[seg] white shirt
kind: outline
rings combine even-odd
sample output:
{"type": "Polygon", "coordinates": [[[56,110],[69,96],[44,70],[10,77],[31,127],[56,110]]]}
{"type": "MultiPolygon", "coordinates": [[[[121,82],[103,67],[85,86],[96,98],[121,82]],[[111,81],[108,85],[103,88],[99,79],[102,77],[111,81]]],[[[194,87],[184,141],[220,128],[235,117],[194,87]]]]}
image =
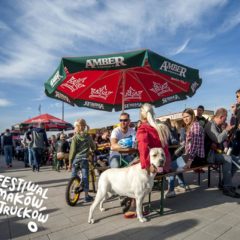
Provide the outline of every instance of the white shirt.
{"type": "MultiPolygon", "coordinates": [[[[135,135],[136,133],[134,129],[132,128],[128,128],[128,131],[125,133],[123,133],[120,127],[115,127],[117,128],[114,128],[111,134],[110,140],[115,139],[119,140],[118,141],[124,138],[135,135]]],[[[110,150],[110,158],[115,155],[120,155],[120,153],[115,151],[110,150]]]]}

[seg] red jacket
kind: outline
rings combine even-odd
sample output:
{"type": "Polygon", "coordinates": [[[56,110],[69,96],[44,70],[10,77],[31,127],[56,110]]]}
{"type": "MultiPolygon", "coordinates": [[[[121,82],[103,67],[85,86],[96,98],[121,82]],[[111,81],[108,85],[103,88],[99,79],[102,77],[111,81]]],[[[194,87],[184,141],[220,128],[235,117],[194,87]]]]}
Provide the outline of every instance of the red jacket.
{"type": "Polygon", "coordinates": [[[146,123],[142,123],[140,127],[138,128],[136,138],[137,138],[139,154],[140,154],[140,160],[142,169],[147,169],[150,165],[150,159],[149,152],[151,148],[160,147],[164,150],[166,157],[166,162],[164,168],[164,170],[168,172],[170,168],[170,162],[171,160],[167,145],[163,148],[158,134],[155,128],[146,123]]]}

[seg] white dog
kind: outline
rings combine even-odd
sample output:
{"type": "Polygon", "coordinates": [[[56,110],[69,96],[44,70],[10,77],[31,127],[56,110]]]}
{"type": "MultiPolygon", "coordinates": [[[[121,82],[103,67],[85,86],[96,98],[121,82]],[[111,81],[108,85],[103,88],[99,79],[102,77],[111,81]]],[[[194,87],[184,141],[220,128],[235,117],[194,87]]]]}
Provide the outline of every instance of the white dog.
{"type": "Polygon", "coordinates": [[[100,203],[100,211],[104,211],[103,204],[104,200],[108,197],[108,193],[117,194],[121,196],[125,196],[136,199],[136,208],[137,216],[140,222],[144,222],[147,220],[143,216],[142,210],[142,206],[145,195],[151,192],[153,185],[155,176],[157,172],[161,170],[165,163],[165,156],[164,152],[162,148],[152,148],[150,151],[150,163],[154,166],[155,172],[150,172],[144,169],[141,169],[140,163],[124,168],[117,168],[109,169],[102,173],[99,180],[98,186],[98,190],[94,201],[90,208],[89,214],[88,223],[94,223],[93,212],[96,206],[100,203]]]}

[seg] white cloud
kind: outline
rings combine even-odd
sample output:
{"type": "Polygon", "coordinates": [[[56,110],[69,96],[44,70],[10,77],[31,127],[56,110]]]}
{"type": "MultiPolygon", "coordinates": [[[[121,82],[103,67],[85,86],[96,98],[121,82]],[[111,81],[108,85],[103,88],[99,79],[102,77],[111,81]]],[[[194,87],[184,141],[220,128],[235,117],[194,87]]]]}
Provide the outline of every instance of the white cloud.
{"type": "Polygon", "coordinates": [[[0,99],[0,107],[6,107],[12,105],[12,104],[9,100],[1,98],[0,99]]]}
{"type": "Polygon", "coordinates": [[[7,24],[6,24],[2,21],[0,21],[0,29],[1,31],[6,30],[10,30],[10,29],[7,24]]]}
{"type": "MultiPolygon", "coordinates": [[[[183,1],[179,0],[172,1],[164,0],[140,1],[136,0],[130,1],[114,1],[108,0],[101,2],[92,0],[90,1],[75,1],[70,4],[66,1],[48,1],[21,1],[17,8],[21,10],[21,14],[15,16],[16,20],[16,27],[22,28],[22,33],[12,31],[4,48],[8,58],[5,62],[0,63],[1,72],[0,81],[19,85],[34,86],[37,77],[42,76],[50,76],[59,60],[62,55],[75,55],[84,54],[87,52],[99,54],[99,45],[104,49],[114,48],[122,50],[140,48],[146,38],[157,38],[158,32],[169,32],[173,34],[182,27],[187,28],[191,28],[198,25],[204,15],[217,6],[221,6],[227,2],[226,0],[211,0],[207,1],[203,0],[196,1],[188,0],[183,1]],[[127,46],[125,49],[121,46],[127,46]],[[7,79],[11,79],[10,83],[7,79]]],[[[175,52],[180,52],[184,50],[184,44],[181,49],[175,52]]],[[[165,35],[160,35],[163,42],[165,35]]]]}
{"type": "Polygon", "coordinates": [[[223,33],[233,29],[234,28],[238,25],[240,24],[240,12],[238,12],[230,16],[228,17],[230,18],[225,19],[223,23],[219,28],[217,32],[219,33],[223,33]]]}
{"type": "Polygon", "coordinates": [[[187,47],[190,41],[190,39],[187,39],[183,44],[170,53],[170,55],[176,55],[182,53],[187,47]]]}
{"type": "Polygon", "coordinates": [[[213,68],[211,69],[206,71],[203,73],[207,76],[214,76],[212,75],[220,76],[218,75],[225,76],[232,75],[236,73],[236,69],[230,68],[213,68]]]}
{"type": "Polygon", "coordinates": [[[41,89],[41,92],[39,96],[35,98],[32,99],[32,101],[42,101],[48,98],[46,96],[43,89],[41,89]]]}
{"type": "Polygon", "coordinates": [[[56,102],[52,104],[50,104],[49,108],[54,108],[54,109],[58,108],[61,109],[62,103],[60,102],[56,102]]]}

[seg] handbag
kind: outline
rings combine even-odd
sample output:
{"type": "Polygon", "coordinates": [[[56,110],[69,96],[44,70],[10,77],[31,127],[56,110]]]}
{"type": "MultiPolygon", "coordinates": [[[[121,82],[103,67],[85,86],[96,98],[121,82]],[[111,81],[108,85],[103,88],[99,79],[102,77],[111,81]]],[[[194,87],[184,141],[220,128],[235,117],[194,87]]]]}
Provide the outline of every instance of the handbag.
{"type": "Polygon", "coordinates": [[[207,162],[211,164],[214,164],[215,162],[215,151],[212,149],[210,149],[210,150],[207,157],[207,162]]]}
{"type": "Polygon", "coordinates": [[[57,159],[60,160],[68,160],[69,156],[69,153],[59,152],[57,154],[57,159]]]}
{"type": "Polygon", "coordinates": [[[58,152],[57,155],[57,160],[63,160],[64,158],[64,152],[58,152]]]}

